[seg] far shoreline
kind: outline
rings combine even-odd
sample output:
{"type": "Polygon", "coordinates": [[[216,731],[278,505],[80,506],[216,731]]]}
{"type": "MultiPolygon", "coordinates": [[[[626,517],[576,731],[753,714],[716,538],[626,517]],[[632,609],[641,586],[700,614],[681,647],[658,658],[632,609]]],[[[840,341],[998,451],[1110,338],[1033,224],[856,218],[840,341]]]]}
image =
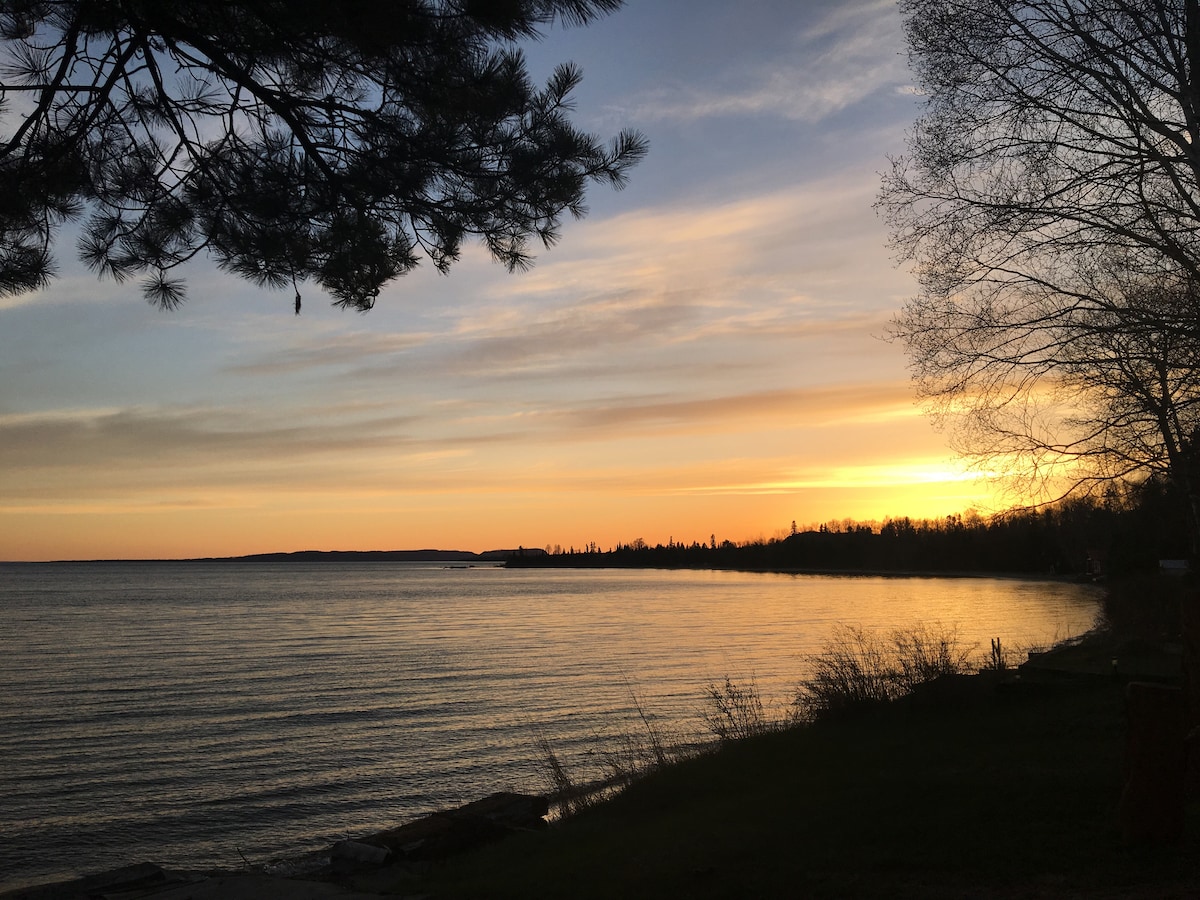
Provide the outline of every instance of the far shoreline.
{"type": "Polygon", "coordinates": [[[56,560],[0,560],[0,565],[25,566],[215,564],[297,563],[301,564],[410,563],[448,563],[460,567],[501,568],[517,570],[633,571],[700,571],[838,577],[995,579],[1102,585],[1108,579],[1081,573],[960,569],[916,569],[711,565],[685,565],[614,563],[583,564],[547,562],[547,556],[534,557],[539,561],[521,561],[520,551],[489,551],[477,554],[470,551],[419,550],[415,551],[298,551],[223,557],[64,559],[56,560]]]}
{"type": "Polygon", "coordinates": [[[955,578],[1000,579],[1055,582],[1060,583],[1101,584],[1104,580],[1080,574],[993,571],[985,570],[883,569],[848,569],[813,567],[698,566],[638,565],[565,565],[519,564],[504,566],[511,569],[584,570],[605,570],[609,571],[632,570],[735,572],[765,574],[880,577],[885,578],[955,578]]]}

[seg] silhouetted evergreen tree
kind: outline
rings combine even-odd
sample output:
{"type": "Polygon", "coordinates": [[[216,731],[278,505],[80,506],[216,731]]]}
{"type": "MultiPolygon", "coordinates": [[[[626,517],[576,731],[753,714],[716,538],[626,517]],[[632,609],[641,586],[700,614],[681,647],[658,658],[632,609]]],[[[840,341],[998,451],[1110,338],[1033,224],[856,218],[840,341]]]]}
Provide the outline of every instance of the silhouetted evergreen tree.
{"type": "Polygon", "coordinates": [[[369,310],[383,286],[427,257],[442,271],[458,258],[463,240],[477,236],[510,271],[530,264],[530,242],[554,243],[564,214],[583,215],[585,186],[592,180],[619,186],[647,146],[641,135],[624,131],[608,146],[570,124],[570,94],[582,76],[572,64],[559,67],[544,87],[533,86],[515,39],[535,36],[555,21],[581,25],[617,8],[622,0],[343,0],[242,0],[216,3],[197,0],[14,0],[0,4],[0,296],[42,287],[54,273],[51,245],[62,222],[86,216],[79,252],[90,266],[119,280],[145,272],[144,294],[167,309],[183,301],[185,285],[171,273],[201,252],[256,284],[294,288],[298,313],[301,282],[315,281],[342,306],[369,310]]]}
{"type": "Polygon", "coordinates": [[[573,553],[521,560],[520,565],[555,566],[691,568],[725,568],[780,571],[981,572],[1069,576],[1124,575],[1157,571],[1159,559],[1185,557],[1188,545],[1187,502],[1178,487],[1169,479],[1152,479],[1139,485],[1110,491],[1100,498],[1085,496],[1068,499],[1041,509],[1020,509],[989,518],[953,516],[937,520],[889,519],[876,529],[868,524],[849,521],[819,525],[816,530],[796,531],[782,538],[741,543],[711,541],[650,546],[641,538],[608,552],[573,553]]]}

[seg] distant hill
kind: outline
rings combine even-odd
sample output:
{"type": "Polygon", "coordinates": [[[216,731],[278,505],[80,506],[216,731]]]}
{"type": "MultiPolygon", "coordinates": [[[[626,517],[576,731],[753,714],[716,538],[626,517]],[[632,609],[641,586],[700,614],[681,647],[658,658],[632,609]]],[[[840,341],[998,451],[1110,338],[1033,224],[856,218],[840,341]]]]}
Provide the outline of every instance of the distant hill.
{"type": "Polygon", "coordinates": [[[469,551],[429,549],[412,550],[364,551],[326,551],[312,550],[255,554],[232,558],[237,560],[254,561],[329,561],[408,562],[503,562],[515,556],[546,556],[546,550],[531,548],[493,550],[479,553],[469,551]]]}

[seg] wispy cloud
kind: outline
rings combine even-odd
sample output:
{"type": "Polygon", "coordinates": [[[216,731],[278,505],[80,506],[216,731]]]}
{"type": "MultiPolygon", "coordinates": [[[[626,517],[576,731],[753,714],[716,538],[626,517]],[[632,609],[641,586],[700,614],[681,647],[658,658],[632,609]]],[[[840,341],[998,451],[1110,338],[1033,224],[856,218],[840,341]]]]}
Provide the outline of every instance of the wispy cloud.
{"type": "Polygon", "coordinates": [[[225,368],[231,374],[277,376],[318,368],[341,368],[361,365],[365,359],[393,356],[406,353],[427,343],[432,336],[425,334],[399,333],[380,333],[357,329],[351,332],[330,335],[326,333],[307,334],[285,346],[273,346],[251,361],[234,363],[225,368]]]}
{"type": "Polygon", "coordinates": [[[208,469],[263,462],[270,466],[315,454],[342,454],[382,446],[398,446],[406,441],[405,428],[413,423],[412,417],[394,415],[346,423],[346,415],[309,416],[302,422],[289,422],[287,414],[256,410],[252,416],[238,409],[131,409],[77,410],[0,417],[0,471],[5,472],[4,490],[18,490],[18,471],[45,471],[70,467],[99,471],[112,466],[132,466],[135,476],[160,468],[183,478],[191,468],[208,469]]]}
{"type": "Polygon", "coordinates": [[[455,477],[461,462],[488,448],[472,465],[493,479],[508,464],[497,448],[516,448],[721,434],[763,428],[821,427],[893,418],[912,408],[903,384],[866,384],[695,397],[645,394],[596,401],[529,407],[517,402],[505,408],[468,406],[434,415],[428,408],[410,413],[371,414],[373,410],[310,410],[295,423],[286,411],[260,412],[252,419],[236,408],[176,409],[75,410],[0,417],[0,497],[7,501],[55,493],[67,499],[88,495],[144,494],[189,484],[217,490],[282,483],[298,486],[375,484],[381,470],[397,472],[387,480],[412,486],[403,469],[437,473],[443,481],[455,477]]]}
{"type": "MultiPolygon", "coordinates": [[[[471,382],[486,396],[492,384],[570,379],[586,396],[595,378],[704,378],[741,368],[747,374],[756,367],[769,384],[789,377],[774,354],[796,357],[797,341],[865,340],[884,331],[896,286],[895,272],[880,242],[875,255],[864,254],[859,242],[866,229],[878,228],[870,208],[874,187],[860,178],[831,177],[726,202],[643,209],[578,224],[569,242],[542,259],[537,269],[516,277],[493,277],[468,304],[447,304],[436,322],[426,320],[418,331],[379,331],[378,319],[339,331],[328,328],[294,330],[280,342],[251,337],[238,344],[242,355],[227,371],[235,375],[275,376],[324,371],[324,376],[364,383],[419,378],[422,384],[471,382]],[[878,309],[864,309],[863,296],[871,297],[878,309]]],[[[384,316],[403,302],[402,286],[381,301],[384,316]]],[[[467,259],[467,276],[488,263],[467,259]]]]}
{"type": "Polygon", "coordinates": [[[787,56],[727,66],[711,84],[700,86],[677,84],[658,88],[632,100],[627,110],[637,121],[688,120],[728,116],[770,116],[813,123],[852,106],[878,90],[903,83],[908,78],[899,31],[899,19],[892,0],[878,0],[872,3],[837,6],[817,23],[799,33],[787,56]]]}
{"type": "Polygon", "coordinates": [[[804,422],[807,427],[822,427],[863,417],[892,416],[900,409],[912,411],[905,384],[871,384],[769,391],[683,400],[656,398],[629,399],[550,413],[543,417],[557,422],[573,435],[579,429],[604,429],[626,437],[640,428],[702,430],[709,428],[723,430],[743,428],[748,419],[760,423],[771,421],[804,422]]]}
{"type": "Polygon", "coordinates": [[[894,270],[883,249],[883,230],[871,210],[877,187],[874,178],[855,171],[766,188],[723,201],[705,198],[670,206],[639,209],[606,219],[587,221],[573,229],[570,242],[546,255],[534,270],[519,278],[495,281],[490,292],[505,301],[536,296],[648,289],[702,291],[707,295],[719,291],[728,297],[747,296],[758,290],[798,293],[802,286],[832,277],[862,276],[862,240],[865,235],[878,235],[878,262],[890,275],[894,270]]]}

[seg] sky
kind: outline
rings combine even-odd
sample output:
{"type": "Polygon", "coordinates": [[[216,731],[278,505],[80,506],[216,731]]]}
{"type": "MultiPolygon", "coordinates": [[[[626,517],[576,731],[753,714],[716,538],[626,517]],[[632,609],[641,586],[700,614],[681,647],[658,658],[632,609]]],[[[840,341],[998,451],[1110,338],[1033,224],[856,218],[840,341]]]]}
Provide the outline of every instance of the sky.
{"type": "Polygon", "coordinates": [[[488,549],[648,542],[769,539],[820,521],[940,516],[997,505],[987,485],[969,476],[915,402],[902,346],[885,340],[890,319],[916,290],[873,207],[888,157],[898,155],[921,103],[907,70],[900,17],[893,2],[874,0],[637,0],[586,28],[556,29],[525,48],[533,74],[544,81],[556,63],[571,60],[583,68],[574,122],[604,138],[631,127],[647,135],[651,150],[622,191],[592,186],[587,218],[565,222],[561,240],[526,273],[510,274],[473,245],[447,276],[427,264],[387,287],[369,314],[337,310],[309,285],[301,317],[294,316],[292,293],[257,289],[200,260],[186,269],[188,301],[174,313],[149,307],[135,284],[99,280],[75,260],[69,238],[58,247],[60,274],[45,290],[0,300],[0,560],[205,557],[310,549],[488,549]]]}

